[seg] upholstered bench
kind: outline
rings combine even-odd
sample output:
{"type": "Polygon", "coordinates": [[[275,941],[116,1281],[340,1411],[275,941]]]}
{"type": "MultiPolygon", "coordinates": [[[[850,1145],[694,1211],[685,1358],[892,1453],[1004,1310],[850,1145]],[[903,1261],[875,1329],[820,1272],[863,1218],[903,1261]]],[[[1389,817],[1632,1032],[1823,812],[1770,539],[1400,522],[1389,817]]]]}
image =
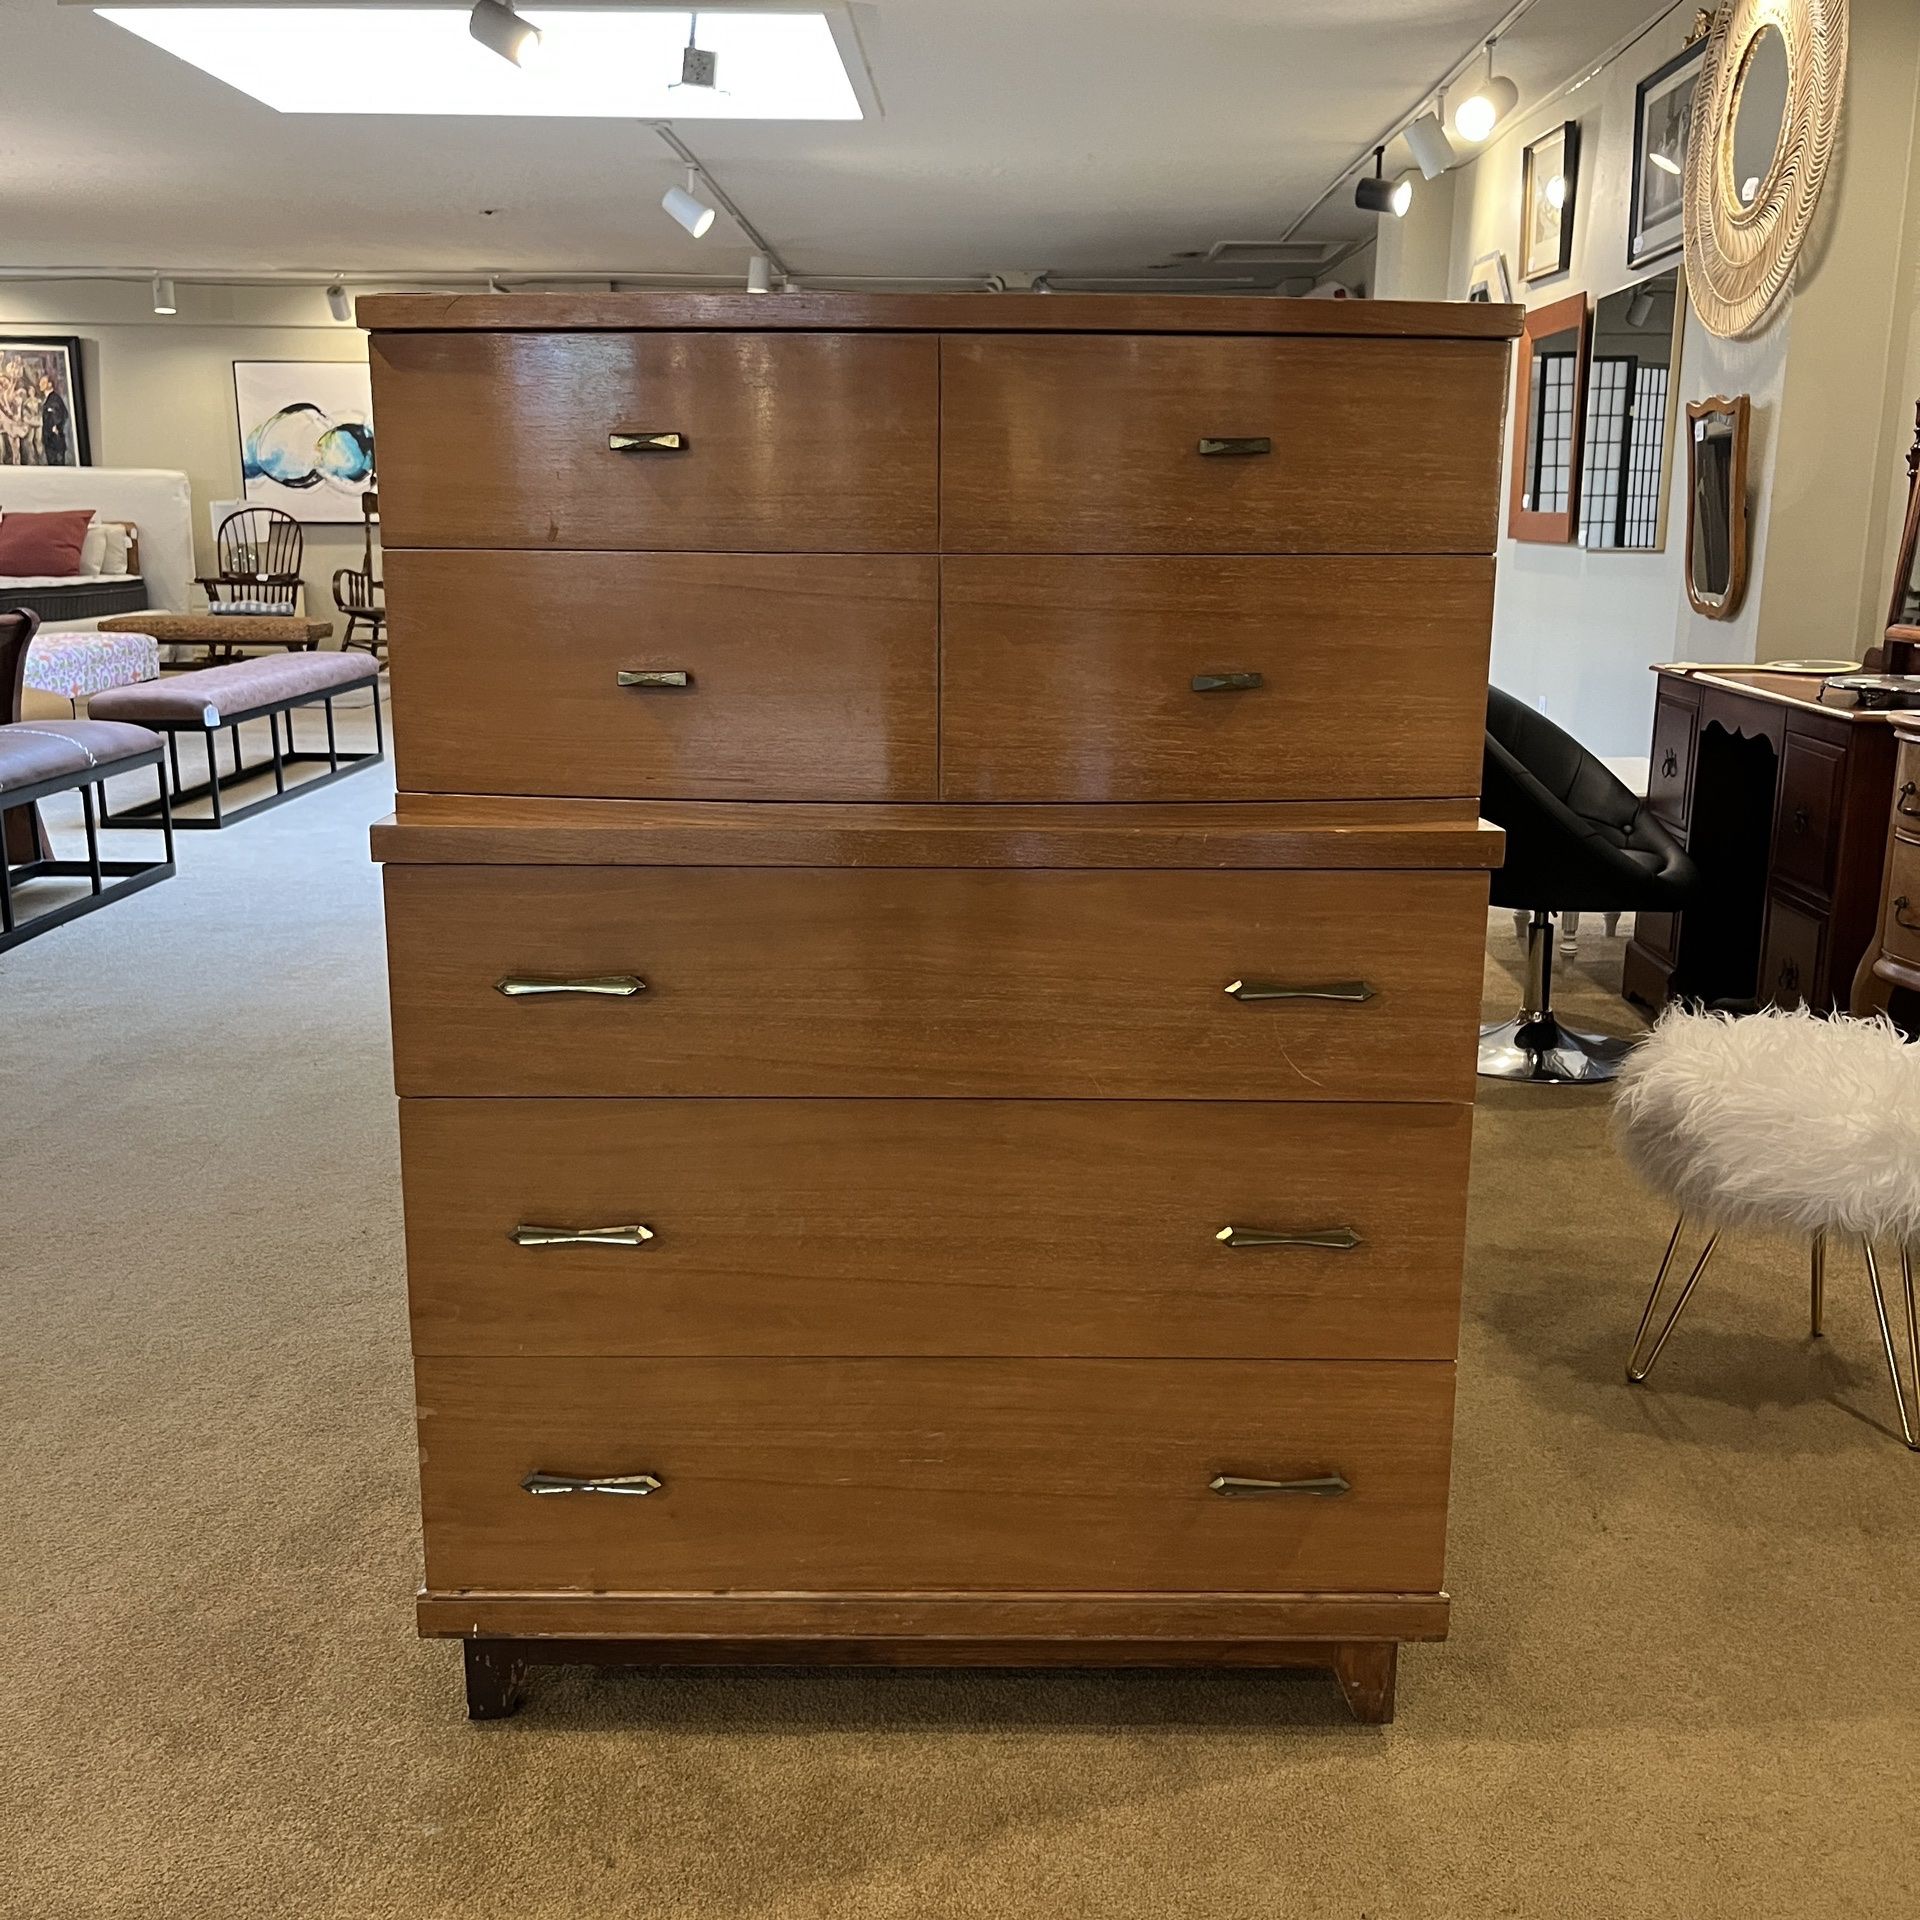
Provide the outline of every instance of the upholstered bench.
{"type": "MultiPolygon", "coordinates": [[[[172,807],[204,798],[211,802],[211,815],[174,815],[175,828],[214,829],[332,782],[384,758],[384,729],[378,694],[378,663],[369,655],[313,651],[243,660],[101,693],[92,699],[89,710],[94,719],[132,722],[166,735],[172,778],[172,807]],[[371,693],[376,745],[372,752],[346,753],[338,747],[333,702],[340,694],[363,689],[371,693]],[[292,715],[297,708],[317,705],[325,709],[325,750],[296,751],[292,715]],[[194,733],[204,737],[207,779],[190,789],[182,783],[179,736],[194,733]],[[244,723],[267,719],[271,742],[271,760],[243,765],[240,729],[244,723]],[[239,783],[271,771],[275,791],[236,807],[224,805],[224,794],[239,783]],[[232,736],[232,771],[222,774],[216,763],[216,737],[223,728],[232,736]],[[289,767],[326,761],[328,771],[289,785],[289,767]]],[[[134,827],[159,825],[157,808],[149,805],[108,816],[108,825],[134,827]]]]}
{"type": "Polygon", "coordinates": [[[0,724],[0,817],[20,821],[25,830],[16,838],[26,857],[14,859],[3,844],[13,836],[0,834],[0,953],[169,876],[176,870],[161,737],[143,727],[93,720],[0,724]],[[146,767],[154,767],[159,787],[157,823],[165,834],[165,855],[158,861],[102,860],[98,828],[107,820],[105,780],[146,767]],[[37,819],[36,801],[77,788],[81,795],[87,842],[86,860],[55,859],[37,819]],[[21,883],[44,878],[84,878],[91,882],[88,893],[23,919],[17,912],[13,890],[21,883]],[[97,815],[93,789],[100,789],[97,815]]]}

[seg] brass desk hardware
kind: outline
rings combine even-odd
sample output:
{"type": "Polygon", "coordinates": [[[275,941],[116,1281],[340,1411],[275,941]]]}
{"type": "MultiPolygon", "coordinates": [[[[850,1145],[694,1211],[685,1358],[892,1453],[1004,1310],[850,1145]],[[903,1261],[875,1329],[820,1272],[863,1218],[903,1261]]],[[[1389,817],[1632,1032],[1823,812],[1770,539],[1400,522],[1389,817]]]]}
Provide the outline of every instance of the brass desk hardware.
{"type": "Polygon", "coordinates": [[[609,450],[617,452],[652,453],[675,453],[687,450],[689,444],[685,435],[677,431],[654,431],[634,429],[617,429],[609,433],[608,442],[609,450]]]}
{"type": "Polygon", "coordinates": [[[1920,788],[1912,781],[1902,782],[1896,801],[1896,811],[1904,817],[1913,818],[1920,817],[1920,807],[1910,804],[1920,792],[1920,788]]]}
{"type": "Polygon", "coordinates": [[[646,991],[645,979],[629,974],[573,978],[538,976],[510,976],[497,982],[497,991],[507,997],[532,997],[562,995],[580,995],[627,998],[646,991]]]}
{"type": "Polygon", "coordinates": [[[1363,981],[1353,981],[1298,985],[1256,980],[1235,980],[1223,990],[1230,996],[1242,1002],[1302,999],[1362,1003],[1374,997],[1374,989],[1363,981]]]}
{"type": "Polygon", "coordinates": [[[1205,693],[1258,689],[1263,685],[1263,675],[1257,671],[1234,671],[1221,673],[1203,673],[1192,676],[1190,683],[1191,691],[1205,693]]]}
{"type": "Polygon", "coordinates": [[[1201,456],[1257,456],[1271,454],[1271,439],[1266,436],[1250,437],[1203,437],[1199,439],[1197,450],[1201,456]]]}
{"type": "Polygon", "coordinates": [[[1901,928],[1911,931],[1920,931],[1920,920],[1915,920],[1908,917],[1910,901],[1906,895],[1895,897],[1891,904],[1894,919],[1901,928]]]}
{"type": "Polygon", "coordinates": [[[669,669],[652,670],[617,670],[615,683],[621,688],[688,688],[692,683],[692,676],[687,670],[669,669]]]}
{"type": "Polygon", "coordinates": [[[515,1244],[523,1247],[600,1246],[627,1248],[642,1246],[656,1237],[651,1227],[638,1223],[629,1225],[573,1228],[526,1224],[516,1225],[510,1236],[515,1244]]]}
{"type": "Polygon", "coordinates": [[[1216,1241],[1227,1248],[1296,1248],[1351,1251],[1361,1245],[1360,1236],[1351,1228],[1343,1227],[1287,1233],[1226,1225],[1215,1234],[1216,1241]]]}
{"type": "Polygon", "coordinates": [[[663,1489],[661,1478],[649,1473],[620,1476],[574,1476],[534,1472],[521,1482],[523,1490],[536,1495],[579,1494],[605,1494],[643,1497],[663,1489]]]}
{"type": "Polygon", "coordinates": [[[1246,1497],[1292,1495],[1322,1498],[1336,1498],[1351,1492],[1350,1483],[1337,1472],[1321,1476],[1283,1481],[1269,1480],[1231,1475],[1220,1475],[1209,1481],[1209,1491],[1224,1497],[1246,1497]]]}

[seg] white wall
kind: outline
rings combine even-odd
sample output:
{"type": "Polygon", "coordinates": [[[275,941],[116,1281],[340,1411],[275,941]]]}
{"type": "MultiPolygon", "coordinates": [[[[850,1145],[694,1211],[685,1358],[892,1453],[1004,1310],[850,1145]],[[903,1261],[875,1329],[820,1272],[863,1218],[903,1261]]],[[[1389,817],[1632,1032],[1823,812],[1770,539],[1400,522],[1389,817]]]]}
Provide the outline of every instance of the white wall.
{"type": "MultiPolygon", "coordinates": [[[[211,571],[213,561],[209,503],[241,496],[240,460],[232,369],[234,359],[366,360],[366,337],[357,328],[332,322],[321,288],[178,286],[179,315],[155,317],[146,283],[0,283],[0,329],[81,337],[93,465],[159,467],[186,470],[193,490],[193,527],[199,571],[211,571]]],[[[358,524],[305,527],[306,603],[314,617],[335,619],[330,582],[335,567],[360,564],[365,536],[358,524]]]]}

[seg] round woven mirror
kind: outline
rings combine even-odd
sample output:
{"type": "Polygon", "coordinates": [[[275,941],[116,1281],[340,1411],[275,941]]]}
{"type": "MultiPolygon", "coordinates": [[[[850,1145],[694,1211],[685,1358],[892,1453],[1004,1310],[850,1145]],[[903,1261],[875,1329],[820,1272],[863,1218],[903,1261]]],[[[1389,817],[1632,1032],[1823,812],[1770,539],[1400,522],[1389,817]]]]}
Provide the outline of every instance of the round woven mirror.
{"type": "Polygon", "coordinates": [[[1689,142],[1684,209],[1685,247],[1690,296],[1705,325],[1717,336],[1732,337],[1757,331],[1789,284],[1820,195],[1838,130],[1847,52],[1847,0],[1726,0],[1714,22],[1696,95],[1693,139],[1689,142]]]}

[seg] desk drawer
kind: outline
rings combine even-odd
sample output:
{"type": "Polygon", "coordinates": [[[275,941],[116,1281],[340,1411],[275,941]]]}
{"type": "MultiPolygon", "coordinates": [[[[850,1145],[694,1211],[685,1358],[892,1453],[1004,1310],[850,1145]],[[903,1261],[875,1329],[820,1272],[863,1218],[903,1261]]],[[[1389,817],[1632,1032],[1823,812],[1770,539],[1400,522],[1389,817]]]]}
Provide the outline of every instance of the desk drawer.
{"type": "Polygon", "coordinates": [[[1772,851],[1773,875],[1797,883],[1809,892],[1824,896],[1831,892],[1846,757],[1844,748],[1788,731],[1785,737],[1772,851]]]}
{"type": "Polygon", "coordinates": [[[1363,567],[1327,558],[954,558],[942,563],[942,795],[960,801],[1149,801],[1436,797],[1479,792],[1493,580],[1491,560],[1395,558],[1363,567]]]}
{"type": "Polygon", "coordinates": [[[403,1095],[980,1096],[1330,1100],[1463,1099],[1470,1097],[1487,883],[1479,873],[455,867],[389,867],[386,876],[396,1078],[403,1095]],[[501,992],[498,984],[608,979],[645,983],[629,992],[501,992]]]}
{"type": "Polygon", "coordinates": [[[936,798],[937,562],[932,557],[399,552],[387,559],[390,606],[407,639],[392,676],[399,785],[417,791],[598,797],[903,800],[936,798]],[[685,685],[620,686],[619,674],[684,675],[685,685]]]}
{"type": "Polygon", "coordinates": [[[638,332],[634,333],[386,333],[372,343],[386,547],[891,552],[932,550],[936,523],[937,344],[930,336],[638,332]],[[610,448],[615,435],[678,437],[678,446],[610,448]]]}
{"type": "Polygon", "coordinates": [[[1437,1591],[1441,1583],[1453,1381],[1450,1364],[1098,1360],[421,1360],[417,1367],[427,1585],[433,1589],[648,1591],[696,1590],[1437,1591]],[[654,1477],[659,1489],[641,1496],[522,1490],[529,1475],[654,1477]],[[1209,1490],[1221,1475],[1285,1482],[1344,1481],[1346,1491],[1233,1497],[1209,1490]]]}
{"type": "Polygon", "coordinates": [[[1884,952],[1914,968],[1920,968],[1920,842],[1897,833],[1890,841],[1886,915],[1881,944],[1884,952]]]}
{"type": "Polygon", "coordinates": [[[1675,698],[1663,693],[1657,697],[1651,747],[1647,797],[1650,810],[1664,818],[1674,829],[1686,829],[1698,717],[1698,701],[1675,698]]]}
{"type": "Polygon", "coordinates": [[[480,1355],[1133,1355],[1451,1359],[1455,1349],[1471,1114],[1465,1106],[1207,1102],[410,1100],[402,1103],[409,1278],[417,1352],[480,1355]],[[614,1232],[615,1242],[526,1244],[535,1234],[614,1232]]]}
{"type": "Polygon", "coordinates": [[[1505,342],[1032,336],[946,337],[942,343],[942,545],[948,552],[1489,553],[1495,541],[1502,410],[1509,358],[1505,342]]]}

